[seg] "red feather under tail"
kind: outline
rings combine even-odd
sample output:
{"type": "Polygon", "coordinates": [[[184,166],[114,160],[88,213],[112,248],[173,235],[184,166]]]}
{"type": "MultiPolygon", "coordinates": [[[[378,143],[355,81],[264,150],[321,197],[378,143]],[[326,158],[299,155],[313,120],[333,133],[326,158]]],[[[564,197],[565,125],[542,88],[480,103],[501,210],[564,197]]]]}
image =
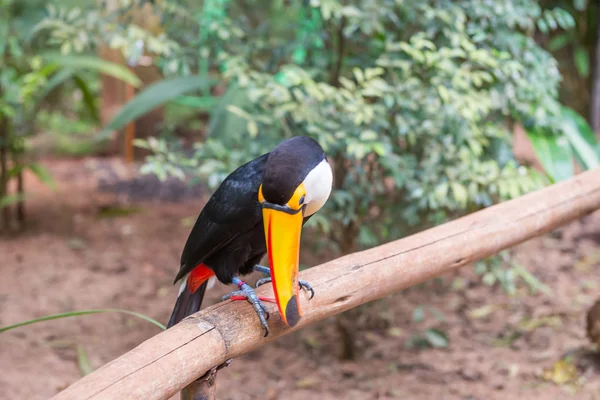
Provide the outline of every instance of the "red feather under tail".
{"type": "Polygon", "coordinates": [[[200,264],[190,273],[182,286],[171,316],[167,325],[167,329],[176,324],[186,317],[200,310],[203,299],[209,280],[214,274],[205,264],[200,264]]]}

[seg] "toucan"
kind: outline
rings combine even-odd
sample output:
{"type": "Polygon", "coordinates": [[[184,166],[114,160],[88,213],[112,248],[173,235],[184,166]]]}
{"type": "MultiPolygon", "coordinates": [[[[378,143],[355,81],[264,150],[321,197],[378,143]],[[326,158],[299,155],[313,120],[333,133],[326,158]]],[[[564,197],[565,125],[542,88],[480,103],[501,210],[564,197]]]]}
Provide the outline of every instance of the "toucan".
{"type": "Polygon", "coordinates": [[[267,336],[269,332],[267,321],[269,315],[267,309],[252,288],[240,278],[256,270],[269,276],[257,281],[256,286],[272,281],[277,307],[284,323],[290,327],[296,325],[302,316],[299,300],[299,290],[304,289],[311,292],[311,299],[315,292],[309,283],[298,279],[301,230],[310,217],[323,207],[332,190],[333,174],[325,153],[317,141],[307,136],[296,136],[282,142],[271,151],[239,167],[226,177],[202,209],[188,237],[180,259],[180,268],[174,282],[182,281],[174,308],[167,327],[173,326],[187,316],[199,310],[206,290],[217,280],[223,284],[234,284],[240,289],[222,297],[223,301],[230,299],[246,299],[253,305],[267,336]],[[268,253],[269,267],[259,265],[264,255],[268,253]]]}

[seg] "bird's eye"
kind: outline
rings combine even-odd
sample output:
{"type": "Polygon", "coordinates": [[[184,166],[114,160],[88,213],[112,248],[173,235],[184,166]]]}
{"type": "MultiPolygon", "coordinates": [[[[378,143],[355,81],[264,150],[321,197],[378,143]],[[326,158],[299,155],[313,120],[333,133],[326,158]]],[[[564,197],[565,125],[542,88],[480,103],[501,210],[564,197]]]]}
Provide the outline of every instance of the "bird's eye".
{"type": "Polygon", "coordinates": [[[302,196],[299,201],[299,205],[303,205],[304,204],[305,196],[302,196]]]}

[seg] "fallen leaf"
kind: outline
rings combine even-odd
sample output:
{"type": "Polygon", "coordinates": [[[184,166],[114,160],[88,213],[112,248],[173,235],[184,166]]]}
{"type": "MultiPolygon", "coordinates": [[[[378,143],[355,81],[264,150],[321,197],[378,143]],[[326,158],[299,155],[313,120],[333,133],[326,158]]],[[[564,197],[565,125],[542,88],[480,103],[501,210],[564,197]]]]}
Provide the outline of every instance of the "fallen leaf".
{"type": "Polygon", "coordinates": [[[317,337],[310,335],[303,338],[304,342],[310,347],[314,349],[320,349],[322,344],[321,343],[317,337]]]}
{"type": "Polygon", "coordinates": [[[498,306],[494,304],[491,304],[471,310],[467,313],[467,316],[471,319],[478,319],[487,317],[489,315],[498,309],[498,306]]]}
{"type": "Polygon", "coordinates": [[[80,250],[84,249],[88,246],[87,245],[86,241],[80,238],[75,237],[70,239],[67,242],[67,246],[70,248],[74,250],[80,250]]]}
{"type": "Polygon", "coordinates": [[[556,383],[554,384],[562,385],[567,383],[576,381],[578,377],[576,367],[570,362],[564,359],[561,359],[555,363],[551,368],[544,369],[542,376],[544,380],[550,381],[556,383]]]}
{"type": "Polygon", "coordinates": [[[589,272],[593,268],[597,266],[600,262],[600,251],[596,251],[584,257],[574,264],[574,268],[578,271],[585,272],[589,272]]]}
{"type": "Polygon", "coordinates": [[[87,353],[82,346],[78,344],[76,347],[78,364],[80,371],[81,375],[84,376],[89,374],[93,372],[93,368],[92,368],[88,358],[87,353]]]}
{"type": "Polygon", "coordinates": [[[444,348],[448,347],[449,343],[448,337],[446,333],[440,330],[436,329],[429,329],[424,332],[424,336],[431,346],[439,348],[444,348]]]}
{"type": "Polygon", "coordinates": [[[403,330],[400,328],[396,327],[392,327],[387,330],[388,335],[394,337],[401,337],[403,334],[403,330]]]}
{"type": "Polygon", "coordinates": [[[556,327],[561,325],[562,321],[559,316],[546,316],[542,317],[522,320],[519,326],[522,330],[529,332],[543,326],[547,326],[556,327]]]}
{"type": "Polygon", "coordinates": [[[307,377],[300,380],[296,381],[296,388],[301,389],[307,389],[313,387],[319,383],[320,382],[316,379],[312,377],[307,377]]]}
{"type": "Polygon", "coordinates": [[[181,219],[181,225],[184,227],[192,227],[194,224],[197,218],[198,217],[189,216],[191,217],[185,217],[181,219]]]}

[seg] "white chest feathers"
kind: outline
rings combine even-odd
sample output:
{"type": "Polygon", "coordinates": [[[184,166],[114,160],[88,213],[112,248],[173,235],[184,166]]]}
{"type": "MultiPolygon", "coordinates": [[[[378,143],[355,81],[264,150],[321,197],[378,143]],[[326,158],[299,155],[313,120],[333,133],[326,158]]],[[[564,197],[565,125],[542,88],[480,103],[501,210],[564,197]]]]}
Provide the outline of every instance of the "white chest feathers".
{"type": "Polygon", "coordinates": [[[326,159],[325,159],[320,163],[308,174],[303,182],[306,193],[305,204],[306,202],[305,216],[311,215],[318,211],[325,203],[330,195],[332,189],[333,179],[332,169],[326,159]]]}

